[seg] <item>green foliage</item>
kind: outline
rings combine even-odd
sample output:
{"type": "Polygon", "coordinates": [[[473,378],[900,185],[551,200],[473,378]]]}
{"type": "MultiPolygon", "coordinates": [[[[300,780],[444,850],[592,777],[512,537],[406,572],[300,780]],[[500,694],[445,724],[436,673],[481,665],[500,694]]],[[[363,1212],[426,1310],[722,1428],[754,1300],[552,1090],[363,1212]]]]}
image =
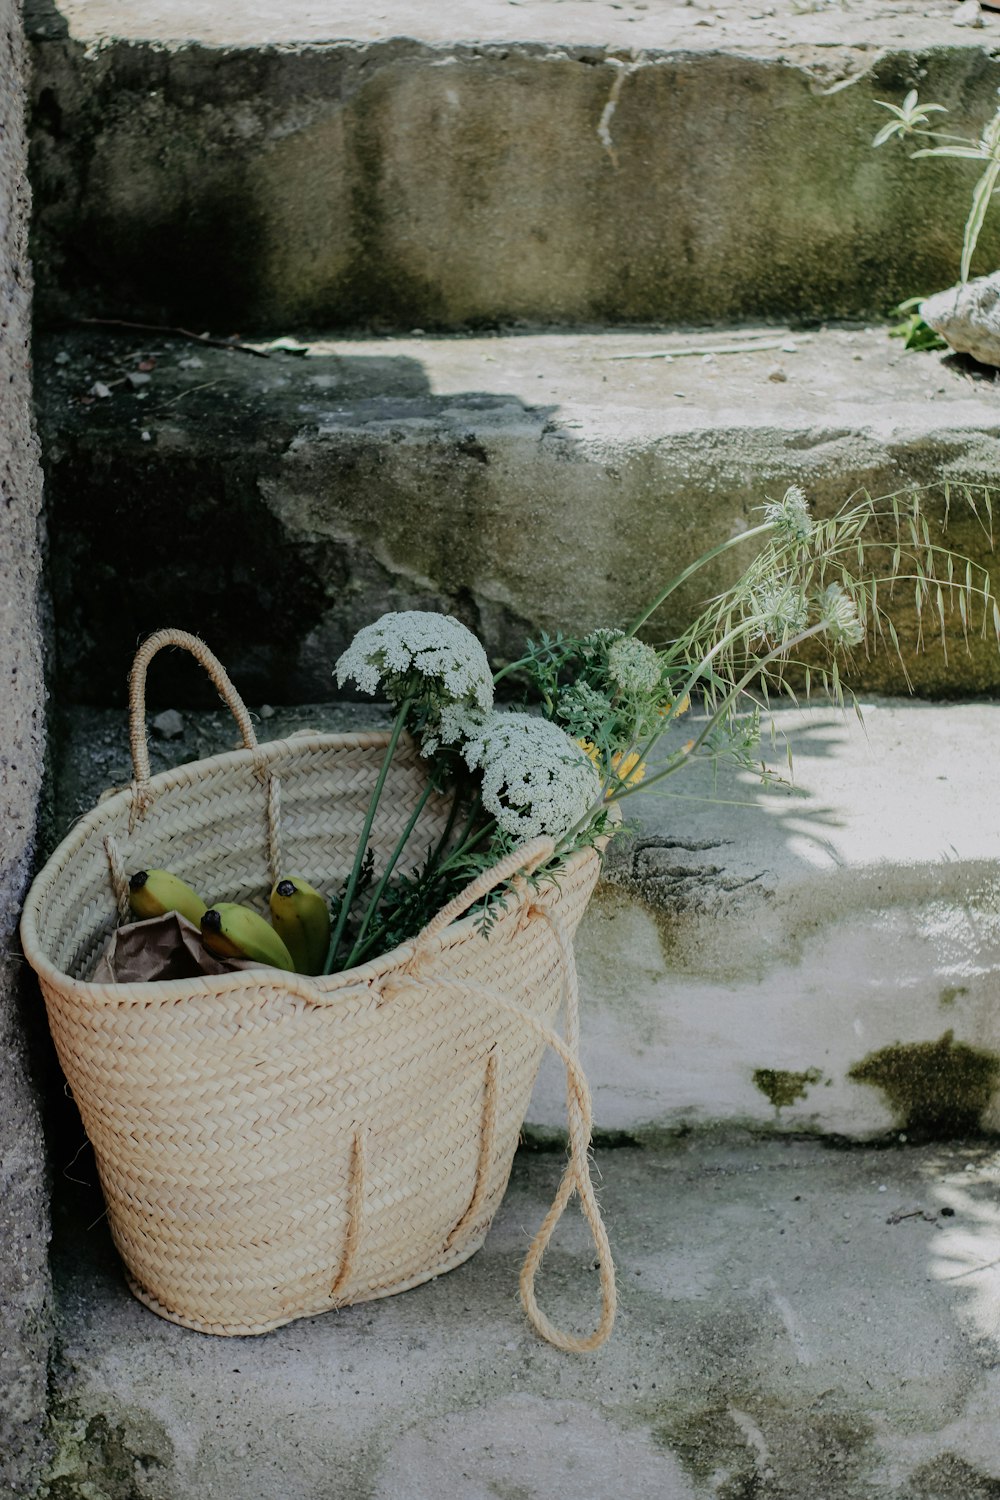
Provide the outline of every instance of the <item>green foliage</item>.
{"type": "Polygon", "coordinates": [[[947,342],[930,325],[925,322],[919,311],[923,297],[917,296],[906,299],[893,309],[893,313],[902,320],[890,328],[890,337],[903,338],[905,350],[938,350],[948,348],[947,342]]]}
{"type": "MultiPolygon", "coordinates": [[[[914,601],[920,651],[926,630],[938,634],[946,651],[948,616],[957,616],[966,645],[973,630],[1000,640],[1000,614],[985,570],[933,542],[925,508],[928,491],[913,489],[876,499],[864,492],[852,496],[830,517],[814,519],[801,489],[792,485],[779,500],[765,501],[758,525],[712,549],[671,579],[629,629],[600,628],[581,635],[543,633],[495,677],[518,681],[537,711],[567,735],[565,759],[579,776],[582,751],[596,766],[593,801],[572,827],[553,830],[554,857],[529,878],[533,886],[558,878],[572,852],[605,839],[616,829],[624,799],[657,786],[697,759],[737,766],[771,780],[781,780],[760,762],[761,715],[773,698],[821,691],[842,706],[851,691],[844,686],[857,655],[891,650],[907,670],[892,613],[903,594],[914,601]],[[673,639],[652,643],[637,636],[676,589],[725,552],[755,540],[758,552],[733,585],[706,600],[687,628],[673,639]],[[671,731],[696,693],[703,711],[683,745],[671,731]]],[[[430,779],[376,884],[369,850],[355,859],[355,872],[333,905],[337,930],[347,934],[347,968],[411,939],[451,900],[518,845],[484,804],[489,794],[481,757],[490,717],[484,709],[466,718],[457,743],[441,745],[442,725],[428,727],[404,702],[393,733],[424,734],[430,779]],[[415,868],[398,868],[431,789],[452,798],[446,827],[415,868]],[[362,913],[351,906],[361,893],[368,896],[362,913]]],[[[993,498],[986,487],[941,488],[946,510],[961,500],[990,532],[993,498]]],[[[491,890],[474,909],[487,935],[516,888],[510,881],[491,890]]],[[[365,821],[367,836],[385,769],[385,763],[365,821]]]]}
{"type": "Polygon", "coordinates": [[[964,231],[960,273],[960,281],[968,281],[972,260],[989,205],[998,188],[1000,177],[1000,105],[977,138],[952,135],[932,127],[929,118],[932,113],[947,113],[946,107],[936,104],[919,104],[917,90],[910,90],[901,107],[885,101],[876,101],[880,107],[889,110],[893,118],[877,132],[872,143],[877,148],[895,137],[925,137],[936,143],[913,152],[914,157],[943,157],[985,163],[984,168],[974,188],[970,210],[964,231]]]}

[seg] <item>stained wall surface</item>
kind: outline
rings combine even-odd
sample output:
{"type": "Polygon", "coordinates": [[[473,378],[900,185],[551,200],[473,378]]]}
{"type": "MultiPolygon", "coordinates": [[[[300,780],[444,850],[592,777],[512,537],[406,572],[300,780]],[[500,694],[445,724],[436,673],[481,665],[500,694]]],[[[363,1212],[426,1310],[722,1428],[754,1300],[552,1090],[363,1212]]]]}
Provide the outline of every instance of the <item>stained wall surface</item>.
{"type": "Polygon", "coordinates": [[[0,0],[0,457],[0,893],[0,1247],[0,1494],[26,1494],[37,1469],[45,1407],[49,1340],[48,1197],[39,1111],[30,1075],[22,983],[25,967],[17,952],[17,920],[32,870],[44,740],[44,697],[39,603],[41,473],[31,418],[29,332],[31,280],[27,254],[28,197],[24,124],[25,56],[19,6],[12,0],[0,0]]]}

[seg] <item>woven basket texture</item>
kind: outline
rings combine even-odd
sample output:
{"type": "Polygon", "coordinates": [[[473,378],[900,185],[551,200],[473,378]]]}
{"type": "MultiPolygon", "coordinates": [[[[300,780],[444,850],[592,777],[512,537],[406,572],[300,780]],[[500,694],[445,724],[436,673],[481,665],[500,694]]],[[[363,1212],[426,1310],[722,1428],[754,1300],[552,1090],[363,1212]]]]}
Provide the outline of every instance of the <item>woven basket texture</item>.
{"type": "MultiPolygon", "coordinates": [[[[503,1192],[546,1038],[514,1010],[515,1006],[551,1027],[564,997],[566,947],[594,886],[600,861],[593,849],[574,855],[559,883],[524,889],[486,939],[470,917],[350,972],[310,980],[269,969],[189,980],[127,985],[95,984],[88,979],[121,913],[123,872],[168,867],[211,900],[245,901],[263,912],[276,873],[300,875],[327,893],[339,888],[350,869],[387,736],[309,734],[223,754],[166,772],[108,796],[65,838],[32,887],[21,930],[26,954],[39,976],[57,1052],[95,1150],[112,1233],[136,1295],[165,1318],[213,1334],[254,1334],[303,1316],[403,1290],[454,1267],[480,1247],[503,1192]]],[[[390,852],[426,781],[416,748],[404,740],[391,768],[372,835],[377,869],[390,852]]],[[[409,846],[419,857],[442,830],[445,807],[432,798],[409,846]]]]}

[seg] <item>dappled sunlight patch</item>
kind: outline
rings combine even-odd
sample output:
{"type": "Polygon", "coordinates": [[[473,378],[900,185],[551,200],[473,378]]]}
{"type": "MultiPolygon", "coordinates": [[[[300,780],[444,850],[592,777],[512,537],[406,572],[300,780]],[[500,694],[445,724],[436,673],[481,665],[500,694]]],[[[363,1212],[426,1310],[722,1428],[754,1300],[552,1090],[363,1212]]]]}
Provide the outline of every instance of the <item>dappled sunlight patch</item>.
{"type": "Polygon", "coordinates": [[[979,1161],[970,1160],[963,1170],[950,1173],[935,1186],[934,1195],[939,1205],[941,1231],[932,1240],[929,1276],[960,1296],[957,1315],[975,1338],[988,1339],[1000,1346],[1000,1151],[993,1151],[979,1161]]]}

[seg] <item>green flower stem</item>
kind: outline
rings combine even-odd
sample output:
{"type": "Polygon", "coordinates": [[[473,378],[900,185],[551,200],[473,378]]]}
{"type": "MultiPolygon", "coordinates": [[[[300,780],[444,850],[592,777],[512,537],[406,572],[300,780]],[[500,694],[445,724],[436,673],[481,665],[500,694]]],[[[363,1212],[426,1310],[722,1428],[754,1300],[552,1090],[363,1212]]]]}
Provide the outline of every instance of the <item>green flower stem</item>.
{"type": "Polygon", "coordinates": [[[724,541],[694,561],[669,583],[628,629],[627,634],[634,635],[674,590],[680,586],[705,565],[727,551],[756,537],[764,535],[774,530],[777,522],[769,521],[724,541]]]}
{"type": "Polygon", "coordinates": [[[509,663],[495,674],[493,679],[494,685],[500,681],[506,676],[520,667],[527,665],[533,660],[530,655],[522,658],[516,661],[509,663]]]}
{"type": "MultiPolygon", "coordinates": [[[[485,825],[475,831],[471,831],[472,819],[469,819],[460,842],[445,858],[439,869],[446,870],[466,855],[474,851],[486,836],[492,837],[496,830],[496,820],[491,817],[485,825]]],[[[476,812],[482,808],[477,800],[476,812]]]]}
{"type": "Polygon", "coordinates": [[[344,965],[344,969],[351,969],[363,947],[363,940],[394,869],[409,839],[418,820],[434,790],[433,785],[429,783],[422,794],[396,845],[366,909],[353,946],[344,965]]]}
{"type": "MultiPolygon", "coordinates": [[[[445,869],[457,854],[463,854],[475,847],[482,837],[483,829],[470,839],[477,818],[483,810],[481,798],[478,794],[473,800],[468,817],[454,849],[447,856],[444,861],[445,869]]],[[[443,847],[442,843],[435,854],[435,861],[439,860],[443,847]]],[[[495,820],[490,819],[490,823],[495,827],[495,820]]]]}
{"type": "MultiPolygon", "coordinates": [[[[428,869],[432,870],[437,868],[442,855],[454,830],[462,800],[462,788],[459,784],[455,791],[446,825],[428,861],[428,869]]],[[[469,820],[466,825],[465,833],[470,829],[477,810],[480,805],[480,800],[477,796],[473,801],[469,820]]]]}
{"type": "MultiPolygon", "coordinates": [[[[454,849],[436,869],[435,874],[439,876],[465,855],[473,851],[476,845],[487,835],[492,835],[496,828],[496,821],[492,819],[465,842],[454,849]]],[[[356,964],[364,961],[379,939],[379,933],[373,936],[369,936],[361,948],[352,957],[352,963],[356,964]]],[[[429,920],[434,913],[429,911],[425,919],[429,920]]]]}
{"type": "Polygon", "coordinates": [[[377,807],[413,698],[412,694],[404,698],[397,715],[385,753],[378,777],[369,802],[351,873],[331,940],[323,973],[328,974],[333,972],[340,944],[357,885],[377,807]]]}
{"type": "MultiPolygon", "coordinates": [[[[714,658],[735,640],[747,635],[754,626],[766,624],[766,616],[758,615],[745,618],[717,641],[705,655],[691,674],[683,688],[675,694],[670,710],[661,723],[650,736],[640,750],[640,760],[645,761],[655,745],[678,715],[675,706],[690,697],[692,691],[714,658]]],[[[805,637],[801,636],[784,643],[762,658],[757,658],[747,680],[758,674],[761,667],[777,657],[783,655],[805,637]]],[[[719,713],[709,724],[714,724],[716,718],[724,712],[739,690],[734,688],[724,699],[719,713]]],[[[810,629],[809,634],[816,633],[815,629],[810,629]]]]}
{"type": "Polygon", "coordinates": [[[824,633],[828,628],[825,622],[819,622],[796,635],[758,660],[731,689],[716,712],[709,719],[688,750],[677,752],[666,767],[646,778],[641,784],[625,786],[616,796],[608,800],[617,802],[639,790],[644,790],[677,770],[680,766],[695,756],[713,730],[749,685],[760,673],[761,668],[809,639],[824,633]]]}
{"type": "MultiPolygon", "coordinates": [[[[632,782],[623,785],[610,797],[604,797],[559,840],[557,852],[570,843],[602,809],[640,791],[647,791],[650,786],[672,774],[694,757],[708,736],[764,666],[795,648],[806,640],[825,632],[828,627],[824,622],[819,622],[784,642],[762,657],[755,660],[754,664],[730,690],[689,749],[676,752],[662,769],[638,783],[632,782]]],[[[675,701],[683,701],[713,657],[723,648],[729,639],[743,633],[747,626],[758,622],[757,617],[751,617],[719,641],[705,656],[690,678],[684,690],[675,701]]],[[[665,731],[666,723],[647,740],[642,753],[644,760],[665,731]]]]}

